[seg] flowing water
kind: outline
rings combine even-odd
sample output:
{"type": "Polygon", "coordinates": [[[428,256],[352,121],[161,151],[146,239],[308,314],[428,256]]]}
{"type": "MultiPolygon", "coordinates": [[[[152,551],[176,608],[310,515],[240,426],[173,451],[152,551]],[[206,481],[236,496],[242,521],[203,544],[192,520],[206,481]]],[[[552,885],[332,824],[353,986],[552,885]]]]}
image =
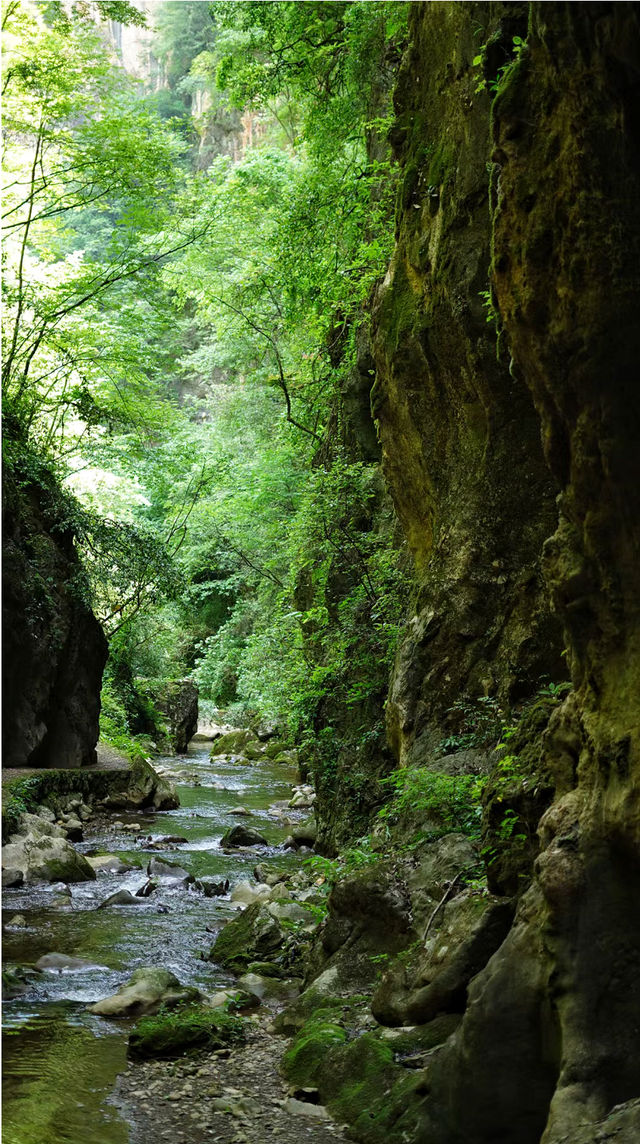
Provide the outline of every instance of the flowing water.
{"type": "MultiPolygon", "coordinates": [[[[128,1022],[108,1022],[87,1012],[87,1005],[114,992],[139,967],[153,965],[170,969],[182,982],[212,992],[230,981],[228,974],[200,957],[214,942],[214,932],[237,910],[228,897],[210,898],[161,878],[157,890],[137,906],[96,909],[116,889],[126,888],[134,892],[146,880],[145,867],[153,855],[180,864],[196,877],[229,878],[231,885],[251,875],[257,860],[282,866],[299,862],[295,855],[277,850],[290,829],[270,806],[289,798],[296,771],[264,760],[251,763],[209,758],[210,744],[193,744],[185,757],[158,760],[156,766],[172,771],[182,804],[174,811],[113,815],[125,824],[138,822],[145,837],[183,836],[187,842],[161,850],[145,851],[136,835],[109,825],[98,833],[89,821],[80,850],[98,848],[136,863],[136,869],[123,874],[99,874],[96,881],[74,885],[69,900],[47,885],[3,892],[4,961],[28,965],[50,951],[87,959],[93,966],[79,971],[46,971],[35,976],[27,990],[3,1006],[3,1144],[128,1144],[129,1128],[107,1101],[117,1075],[125,1066],[128,1022]],[[268,850],[224,854],[219,844],[224,831],[242,821],[263,833],[271,845],[268,850]],[[241,804],[254,816],[244,820],[229,812],[241,804]],[[10,925],[12,917],[20,913],[27,924],[10,925]]],[[[302,816],[286,812],[292,820],[302,816]]]]}

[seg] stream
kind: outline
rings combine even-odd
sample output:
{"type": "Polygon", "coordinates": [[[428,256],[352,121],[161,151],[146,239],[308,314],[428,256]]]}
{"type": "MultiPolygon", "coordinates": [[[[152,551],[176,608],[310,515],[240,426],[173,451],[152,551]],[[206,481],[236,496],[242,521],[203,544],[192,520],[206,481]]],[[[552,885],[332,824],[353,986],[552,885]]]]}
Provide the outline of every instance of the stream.
{"type": "MultiPolygon", "coordinates": [[[[89,820],[79,851],[99,850],[136,864],[136,869],[121,874],[99,873],[95,882],[73,884],[70,899],[47,884],[7,890],[3,893],[4,961],[21,964],[34,963],[45,953],[56,952],[90,960],[95,965],[80,971],[45,971],[34,977],[27,991],[3,1004],[4,1095],[3,1100],[3,1144],[129,1144],[129,1126],[108,1102],[117,1076],[125,1067],[127,1037],[131,1022],[109,1022],[88,1012],[86,1006],[115,992],[137,967],[157,965],[170,970],[184,983],[211,993],[231,982],[229,974],[200,957],[214,942],[214,931],[238,911],[228,896],[209,899],[193,889],[160,879],[157,890],[139,905],[95,910],[111,894],[122,887],[134,891],[146,880],[145,869],[150,857],[164,858],[184,867],[197,878],[229,879],[231,885],[251,877],[257,861],[295,867],[301,860],[294,852],[278,850],[290,829],[272,804],[288,801],[298,771],[266,759],[251,762],[209,757],[210,743],[194,742],[185,756],[157,759],[154,765],[176,782],[181,804],[177,810],[158,812],[115,812],[110,822],[89,820]],[[272,846],[244,852],[222,852],[219,843],[224,831],[244,821],[264,834],[272,846]],[[182,844],[144,851],[140,842],[149,835],[156,839],[170,834],[188,839],[182,844]],[[239,818],[229,812],[241,805],[252,812],[252,818],[239,818]],[[118,819],[125,826],[140,823],[140,833],[113,826],[118,819]],[[19,914],[26,924],[9,924],[19,914]]],[[[285,811],[289,822],[307,817],[308,812],[285,811]]]]}

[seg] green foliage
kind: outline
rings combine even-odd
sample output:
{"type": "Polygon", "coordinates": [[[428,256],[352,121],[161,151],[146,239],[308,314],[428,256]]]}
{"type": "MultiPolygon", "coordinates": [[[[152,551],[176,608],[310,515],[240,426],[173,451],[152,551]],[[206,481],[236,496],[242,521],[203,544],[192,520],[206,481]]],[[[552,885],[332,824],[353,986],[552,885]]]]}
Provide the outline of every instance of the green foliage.
{"type": "Polygon", "coordinates": [[[429,837],[437,837],[454,831],[466,834],[472,838],[479,837],[482,817],[481,798],[485,780],[472,775],[453,776],[419,768],[402,768],[383,781],[390,793],[390,800],[379,812],[379,820],[392,822],[404,818],[424,822],[429,837]]]}
{"type": "Polygon", "coordinates": [[[446,712],[446,720],[452,731],[442,739],[438,746],[438,754],[444,755],[460,751],[495,747],[503,734],[504,726],[504,713],[497,700],[491,696],[473,697],[462,695],[446,712]]]}
{"type": "Polygon", "coordinates": [[[30,778],[20,779],[7,784],[3,789],[2,806],[2,838],[6,839],[17,830],[21,815],[26,812],[33,813],[38,805],[40,783],[37,775],[30,778]]]}
{"type": "MultiPolygon", "coordinates": [[[[487,91],[495,96],[507,83],[512,69],[517,64],[527,47],[526,40],[519,36],[512,36],[512,57],[499,67],[494,76],[487,78],[482,73],[475,88],[476,93],[487,91]]],[[[487,51],[487,45],[483,45],[473,60],[473,67],[485,68],[487,51]]]]}

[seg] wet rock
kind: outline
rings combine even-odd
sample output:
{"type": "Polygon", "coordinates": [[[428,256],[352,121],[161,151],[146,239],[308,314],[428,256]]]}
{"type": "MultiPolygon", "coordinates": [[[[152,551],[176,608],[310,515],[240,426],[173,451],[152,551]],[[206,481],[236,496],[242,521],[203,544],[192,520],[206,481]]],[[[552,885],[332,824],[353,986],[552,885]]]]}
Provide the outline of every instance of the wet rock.
{"type": "Polygon", "coordinates": [[[180,1003],[199,999],[200,995],[197,990],[182,986],[174,974],[165,969],[149,967],[137,970],[128,981],[113,995],[89,1007],[89,1012],[111,1019],[118,1019],[147,1014],[156,1013],[161,1006],[172,1007],[180,1003]]]}
{"type": "Polygon", "coordinates": [[[17,927],[21,927],[26,926],[27,922],[25,916],[21,914],[16,914],[6,923],[8,926],[17,927]]]}
{"type": "Polygon", "coordinates": [[[192,884],[194,889],[203,893],[205,897],[211,898],[225,895],[229,889],[229,880],[227,879],[220,881],[204,878],[206,879],[196,879],[192,884]]]}
{"type": "Polygon", "coordinates": [[[313,921],[310,911],[295,902],[276,902],[270,902],[267,908],[270,914],[279,921],[309,923],[313,921]]]}
{"type": "Polygon", "coordinates": [[[153,839],[150,838],[152,845],[156,846],[185,844],[189,841],[185,836],[169,835],[168,835],[153,839]]]}
{"type": "Polygon", "coordinates": [[[186,752],[190,740],[196,732],[198,723],[198,689],[191,680],[174,680],[165,683],[153,685],[149,688],[150,697],[160,713],[165,716],[168,723],[168,737],[171,750],[180,754],[186,752]]]}
{"type": "Polygon", "coordinates": [[[259,883],[254,885],[246,881],[241,881],[232,889],[231,898],[231,902],[239,902],[249,905],[253,904],[257,902],[262,903],[269,901],[271,894],[271,889],[268,885],[259,883]]]}
{"type": "Polygon", "coordinates": [[[194,881],[193,876],[184,868],[175,863],[162,859],[156,858],[152,858],[147,866],[147,873],[149,876],[154,875],[179,881],[190,883],[194,881]]]}
{"type": "Polygon", "coordinates": [[[127,863],[117,856],[109,855],[101,855],[87,856],[87,862],[96,872],[123,873],[133,869],[132,865],[127,863]]]}
{"type": "Polygon", "coordinates": [[[95,872],[83,855],[79,854],[70,843],[60,836],[44,835],[38,836],[29,832],[25,837],[6,845],[1,852],[3,869],[22,872],[24,883],[49,882],[62,881],[66,883],[94,880],[96,876],[95,872]]]}
{"type": "Polygon", "coordinates": [[[272,739],[268,743],[265,749],[265,756],[273,760],[284,751],[288,750],[288,745],[284,740],[272,739]]]}
{"type": "Polygon", "coordinates": [[[14,888],[22,885],[24,881],[24,875],[21,869],[8,867],[2,869],[2,888],[14,888]]]}
{"type": "Polygon", "coordinates": [[[56,817],[52,809],[44,805],[39,805],[36,809],[36,816],[54,825],[56,817]]]}
{"type": "Polygon", "coordinates": [[[253,874],[257,882],[264,883],[272,887],[287,880],[290,876],[290,871],[284,870],[279,871],[262,863],[258,863],[254,868],[253,874]]]}
{"type": "Polygon", "coordinates": [[[206,997],[206,1005],[212,1009],[227,1007],[231,1007],[237,1012],[254,1009],[260,1007],[260,999],[255,994],[251,993],[244,989],[234,988],[229,988],[215,993],[206,997]]]}
{"type": "Polygon", "coordinates": [[[82,841],[83,837],[83,825],[80,819],[74,816],[68,816],[65,822],[64,827],[68,840],[75,842],[82,841]]]}
{"type": "Polygon", "coordinates": [[[311,821],[292,827],[291,833],[294,843],[298,846],[305,846],[313,848],[317,839],[317,827],[315,821],[311,821]]]}
{"type": "Polygon", "coordinates": [[[234,970],[243,971],[251,961],[266,960],[280,952],[284,939],[284,932],[277,920],[268,911],[266,907],[257,903],[248,907],[239,916],[228,922],[220,932],[208,955],[207,959],[234,970]]]}
{"type": "Polygon", "coordinates": [[[228,831],[224,834],[220,841],[221,847],[263,846],[268,846],[269,844],[266,838],[256,830],[239,824],[228,831]]]}
{"type": "Polygon", "coordinates": [[[142,886],[135,891],[135,896],[141,898],[149,897],[157,888],[157,883],[149,879],[142,885],[142,886]]]}
{"type": "Polygon", "coordinates": [[[238,986],[261,1000],[264,998],[290,1001],[299,995],[301,984],[301,979],[285,980],[268,975],[262,975],[251,971],[238,978],[238,986]]]}
{"type": "Polygon", "coordinates": [[[271,888],[271,900],[275,902],[286,902],[291,901],[291,893],[283,883],[278,883],[271,888]]]}
{"type": "Polygon", "coordinates": [[[228,813],[231,815],[243,817],[253,817],[253,812],[242,806],[231,809],[228,813]]]}
{"type": "Polygon", "coordinates": [[[80,971],[91,968],[101,968],[96,963],[89,960],[58,953],[52,952],[42,956],[35,963],[35,968],[40,971],[48,970],[67,971],[80,971]]]}
{"type": "Polygon", "coordinates": [[[4,1001],[18,996],[28,988],[37,975],[37,971],[25,966],[16,966],[6,965],[2,971],[2,996],[4,1001]]]}
{"type": "Polygon", "coordinates": [[[141,897],[136,896],[126,889],[120,889],[111,895],[101,903],[97,908],[102,909],[114,906],[125,906],[140,905],[142,900],[141,897]]]}
{"type": "Polygon", "coordinates": [[[246,758],[252,761],[258,761],[265,757],[265,749],[262,743],[255,742],[248,742],[243,749],[246,758]]]}

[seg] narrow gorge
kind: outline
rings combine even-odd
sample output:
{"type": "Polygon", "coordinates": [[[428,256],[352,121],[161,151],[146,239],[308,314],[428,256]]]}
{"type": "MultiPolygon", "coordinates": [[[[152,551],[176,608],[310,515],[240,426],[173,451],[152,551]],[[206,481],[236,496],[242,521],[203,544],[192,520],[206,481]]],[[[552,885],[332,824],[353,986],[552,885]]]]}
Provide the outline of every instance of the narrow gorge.
{"type": "Polygon", "coordinates": [[[4,572],[3,883],[6,1144],[171,1144],[359,1141],[363,1144],[632,1144],[640,1138],[640,702],[640,391],[636,382],[640,349],[640,5],[614,2],[177,2],[15,3],[6,4],[3,542],[4,572]]]}

